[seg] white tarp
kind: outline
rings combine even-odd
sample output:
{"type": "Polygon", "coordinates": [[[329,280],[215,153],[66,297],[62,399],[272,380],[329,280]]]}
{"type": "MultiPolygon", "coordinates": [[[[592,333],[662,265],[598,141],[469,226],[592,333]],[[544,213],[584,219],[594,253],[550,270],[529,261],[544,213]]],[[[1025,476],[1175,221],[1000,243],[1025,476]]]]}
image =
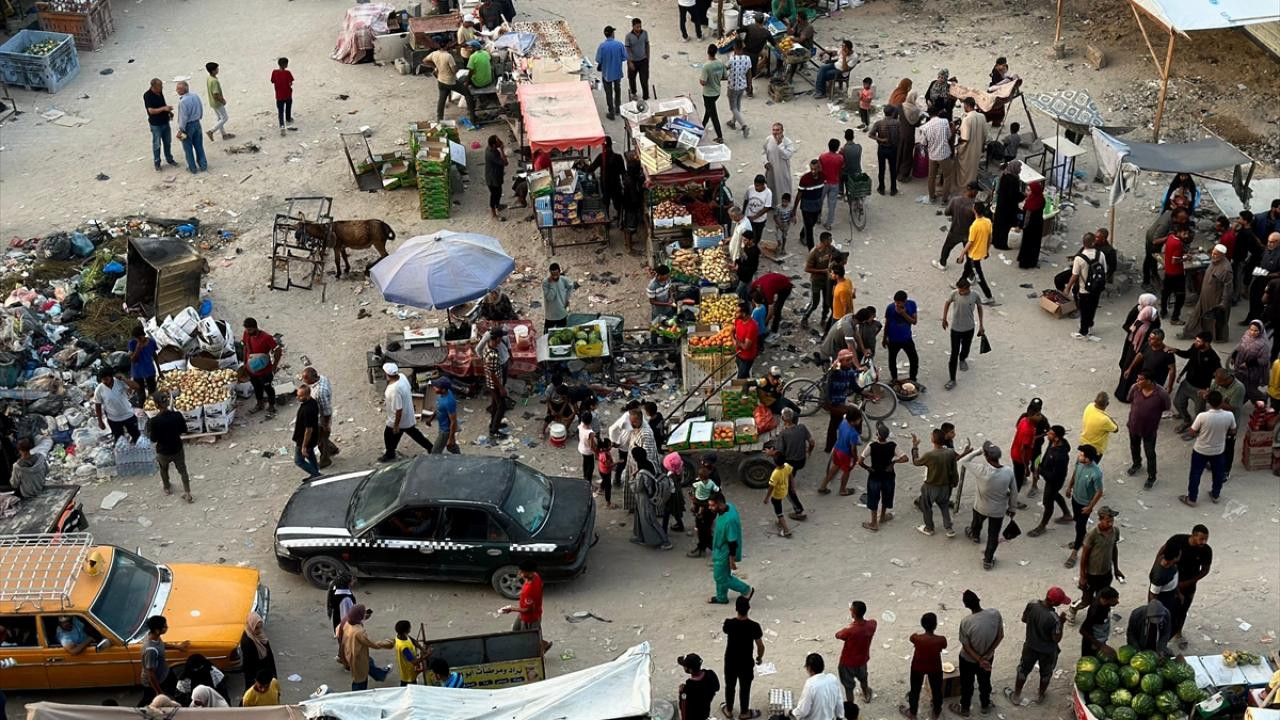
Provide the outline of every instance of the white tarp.
{"type": "Polygon", "coordinates": [[[1280,4],[1275,0],[1132,0],[1133,3],[1166,26],[1183,33],[1200,30],[1219,29],[1280,20],[1280,4]]]}
{"type": "Polygon", "coordinates": [[[324,716],[345,720],[612,720],[645,716],[650,710],[650,649],[647,642],[629,649],[612,662],[527,685],[501,689],[451,689],[419,685],[342,693],[306,701],[301,706],[309,719],[324,716]]]}

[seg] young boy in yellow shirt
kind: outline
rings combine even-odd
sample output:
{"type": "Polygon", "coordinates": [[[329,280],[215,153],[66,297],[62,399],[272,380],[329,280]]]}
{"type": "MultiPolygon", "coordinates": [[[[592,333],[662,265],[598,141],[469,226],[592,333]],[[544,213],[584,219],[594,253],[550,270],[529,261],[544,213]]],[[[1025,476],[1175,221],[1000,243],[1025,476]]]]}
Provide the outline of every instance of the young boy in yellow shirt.
{"type": "Polygon", "coordinates": [[[772,503],[781,537],[788,538],[792,536],[784,515],[782,500],[787,497],[794,468],[787,463],[782,453],[778,453],[774,457],[775,468],[770,477],[764,500],[765,504],[772,503]]]}
{"type": "Polygon", "coordinates": [[[242,707],[263,707],[279,705],[280,701],[278,680],[274,676],[269,668],[263,667],[258,670],[255,677],[254,683],[247,688],[242,697],[242,707]]]}

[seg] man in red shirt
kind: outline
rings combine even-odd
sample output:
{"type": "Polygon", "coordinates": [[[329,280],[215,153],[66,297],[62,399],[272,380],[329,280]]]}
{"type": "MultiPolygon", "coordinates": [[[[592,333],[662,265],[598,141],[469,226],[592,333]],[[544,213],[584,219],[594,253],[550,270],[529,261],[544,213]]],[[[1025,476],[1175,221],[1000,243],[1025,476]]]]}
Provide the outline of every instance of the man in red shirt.
{"type": "MultiPolygon", "coordinates": [[[[504,606],[501,610],[503,614],[514,612],[519,614],[513,625],[512,631],[541,630],[541,621],[543,606],[543,581],[536,569],[536,564],[531,560],[524,560],[519,565],[518,575],[523,582],[518,606],[504,606]]],[[[550,641],[542,640],[542,650],[544,654],[553,645],[550,641]]]]}
{"type": "Polygon", "coordinates": [[[749,292],[759,290],[763,296],[768,309],[766,324],[772,333],[778,332],[780,324],[783,305],[791,293],[793,285],[790,279],[785,275],[777,272],[764,274],[751,283],[749,292]]]}
{"type": "Polygon", "coordinates": [[[1163,244],[1164,272],[1161,297],[1161,315],[1167,316],[1169,295],[1174,296],[1174,308],[1171,323],[1175,325],[1181,325],[1180,313],[1186,298],[1186,287],[1184,269],[1184,259],[1186,244],[1190,239],[1190,230],[1180,229],[1168,236],[1163,244]]]}
{"type": "Polygon", "coordinates": [[[273,336],[259,329],[257,321],[250,316],[243,321],[244,333],[242,340],[245,353],[245,362],[244,366],[255,394],[256,405],[249,413],[254,414],[265,409],[267,419],[273,418],[276,413],[276,402],[273,373],[281,358],[282,349],[276,342],[273,336]]]}
{"type": "Polygon", "coordinates": [[[1215,231],[1218,235],[1217,243],[1224,245],[1227,249],[1226,257],[1230,260],[1234,260],[1234,252],[1236,240],[1236,235],[1235,230],[1230,220],[1224,215],[1219,215],[1215,221],[1215,231]]]}
{"type": "Polygon", "coordinates": [[[734,323],[734,338],[736,350],[737,379],[749,379],[752,365],[759,353],[759,327],[750,315],[750,304],[739,301],[738,310],[734,323]]]}
{"type": "Polygon", "coordinates": [[[288,68],[288,59],[281,56],[278,60],[278,68],[271,73],[271,82],[274,87],[281,136],[285,133],[286,123],[293,123],[291,111],[292,107],[292,86],[294,79],[288,68]]]}
{"type": "Polygon", "coordinates": [[[840,681],[845,690],[847,702],[854,702],[854,693],[856,686],[860,684],[863,702],[870,702],[873,694],[868,684],[867,666],[869,661],[869,650],[877,625],[876,620],[865,620],[866,606],[862,601],[854,601],[850,603],[851,623],[836,633],[835,638],[843,641],[838,670],[840,681]]]}
{"type": "Polygon", "coordinates": [[[835,209],[839,194],[840,186],[844,165],[844,157],[840,150],[840,140],[832,138],[828,143],[828,152],[821,154],[818,158],[824,181],[824,192],[827,210],[824,228],[831,231],[834,220],[835,209]]]}

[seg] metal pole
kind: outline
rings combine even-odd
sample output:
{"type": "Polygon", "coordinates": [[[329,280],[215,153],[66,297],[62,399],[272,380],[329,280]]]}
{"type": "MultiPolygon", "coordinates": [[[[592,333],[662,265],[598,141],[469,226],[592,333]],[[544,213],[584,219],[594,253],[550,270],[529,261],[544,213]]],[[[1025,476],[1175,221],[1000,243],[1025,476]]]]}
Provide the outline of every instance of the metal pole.
{"type": "Polygon", "coordinates": [[[1057,0],[1057,10],[1055,34],[1055,45],[1061,43],[1062,37],[1062,22],[1063,0],[1057,0]]]}
{"type": "Polygon", "coordinates": [[[1116,209],[1114,204],[1110,206],[1109,215],[1108,239],[1114,246],[1115,240],[1115,231],[1116,209]]]}
{"type": "Polygon", "coordinates": [[[1166,101],[1168,84],[1175,44],[1175,34],[1172,28],[1169,28],[1169,38],[1164,65],[1161,69],[1161,84],[1156,113],[1154,120],[1153,133],[1153,142],[1159,142],[1162,119],[1166,101]]]}
{"type": "Polygon", "coordinates": [[[725,34],[724,21],[724,0],[717,0],[716,4],[717,20],[717,34],[718,38],[723,38],[725,34]]]}

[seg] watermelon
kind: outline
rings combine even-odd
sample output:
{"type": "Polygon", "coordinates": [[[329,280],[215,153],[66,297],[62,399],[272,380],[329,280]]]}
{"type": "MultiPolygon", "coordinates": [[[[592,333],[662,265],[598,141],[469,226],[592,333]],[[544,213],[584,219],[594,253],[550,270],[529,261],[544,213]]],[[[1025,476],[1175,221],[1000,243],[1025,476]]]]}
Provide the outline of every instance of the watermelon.
{"type": "Polygon", "coordinates": [[[1163,713],[1168,714],[1177,713],[1181,708],[1181,704],[1177,696],[1173,691],[1165,690],[1156,695],[1155,699],[1157,710],[1163,713]]]}
{"type": "Polygon", "coordinates": [[[1150,715],[1156,711],[1156,703],[1154,698],[1150,695],[1146,693],[1139,693],[1133,697],[1130,706],[1138,715],[1144,717],[1150,715]]]}
{"type": "Polygon", "coordinates": [[[1158,672],[1153,672],[1142,676],[1140,684],[1140,687],[1143,692],[1153,696],[1159,694],[1163,688],[1164,684],[1164,680],[1158,672]]]}
{"type": "Polygon", "coordinates": [[[1108,693],[1120,687],[1120,678],[1118,670],[1112,665],[1104,665],[1095,675],[1095,683],[1097,687],[1108,692],[1108,693]]]}
{"type": "Polygon", "coordinates": [[[1141,651],[1134,656],[1130,661],[1129,666],[1144,674],[1152,672],[1157,670],[1159,661],[1157,654],[1152,651],[1141,651]]]}
{"type": "Polygon", "coordinates": [[[1126,644],[1116,650],[1116,659],[1121,664],[1127,665],[1137,653],[1137,649],[1135,647],[1126,644]]]}
{"type": "Polygon", "coordinates": [[[1184,661],[1174,661],[1166,664],[1165,668],[1161,668],[1161,674],[1169,684],[1175,684],[1187,680],[1195,680],[1195,670],[1189,664],[1184,661]],[[1165,675],[1167,667],[1167,671],[1171,675],[1165,675]]]}
{"type": "Polygon", "coordinates": [[[1101,661],[1096,656],[1083,656],[1077,661],[1076,670],[1079,673],[1095,673],[1102,665],[1101,661]]]}
{"type": "Polygon", "coordinates": [[[1132,694],[1126,689],[1121,688],[1113,691],[1110,698],[1113,705],[1122,706],[1129,706],[1132,701],[1132,694]]]}
{"type": "Polygon", "coordinates": [[[1094,717],[1100,720],[1104,720],[1107,716],[1102,706],[1096,703],[1092,703],[1086,706],[1091,714],[1092,713],[1094,717]]]}
{"type": "Polygon", "coordinates": [[[1137,688],[1141,680],[1141,673],[1136,669],[1130,666],[1121,667],[1118,673],[1121,687],[1132,689],[1137,688]]]}
{"type": "Polygon", "coordinates": [[[1087,694],[1095,688],[1095,673],[1089,672],[1077,672],[1075,676],[1075,685],[1080,692],[1087,694]]]}
{"type": "Polygon", "coordinates": [[[1201,691],[1194,680],[1185,680],[1177,684],[1175,691],[1179,699],[1186,703],[1192,703],[1199,702],[1201,698],[1201,691]]]}
{"type": "Polygon", "coordinates": [[[1114,688],[1106,689],[1096,688],[1088,693],[1087,698],[1088,703],[1102,705],[1108,705],[1110,693],[1114,688]]]}
{"type": "Polygon", "coordinates": [[[1112,720],[1138,720],[1138,714],[1128,706],[1119,706],[1111,709],[1109,716],[1112,720]]]}

